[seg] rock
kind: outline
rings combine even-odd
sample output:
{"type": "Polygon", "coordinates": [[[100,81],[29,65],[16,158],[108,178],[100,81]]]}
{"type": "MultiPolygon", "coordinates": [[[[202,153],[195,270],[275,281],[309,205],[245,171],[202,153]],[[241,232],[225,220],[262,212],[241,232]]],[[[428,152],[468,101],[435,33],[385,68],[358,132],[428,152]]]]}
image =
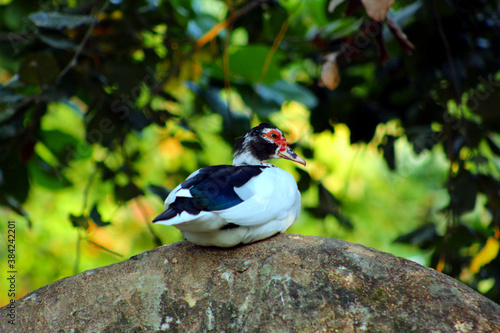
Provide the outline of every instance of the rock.
{"type": "MultiPolygon", "coordinates": [[[[229,249],[202,248],[183,241],[144,252],[123,262],[87,271],[55,282],[32,292],[15,303],[15,325],[2,321],[1,332],[133,332],[154,331],[177,332],[450,332],[500,332],[500,306],[450,277],[411,261],[342,240],[284,234],[261,242],[229,249]]],[[[10,309],[3,307],[0,311],[1,317],[5,319],[10,309]]]]}

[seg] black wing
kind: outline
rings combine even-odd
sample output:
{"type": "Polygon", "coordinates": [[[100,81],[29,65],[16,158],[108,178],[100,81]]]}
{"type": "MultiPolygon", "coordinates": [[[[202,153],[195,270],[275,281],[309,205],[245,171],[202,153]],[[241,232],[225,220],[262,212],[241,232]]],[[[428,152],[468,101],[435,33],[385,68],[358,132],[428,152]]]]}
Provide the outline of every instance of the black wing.
{"type": "Polygon", "coordinates": [[[221,165],[202,168],[197,175],[187,180],[181,184],[181,188],[188,189],[193,198],[177,197],[167,210],[154,219],[153,222],[161,220],[167,220],[185,211],[192,215],[196,215],[201,211],[211,211],[228,209],[244,201],[234,191],[234,187],[241,187],[254,177],[258,176],[266,166],[242,166],[221,165]]]}

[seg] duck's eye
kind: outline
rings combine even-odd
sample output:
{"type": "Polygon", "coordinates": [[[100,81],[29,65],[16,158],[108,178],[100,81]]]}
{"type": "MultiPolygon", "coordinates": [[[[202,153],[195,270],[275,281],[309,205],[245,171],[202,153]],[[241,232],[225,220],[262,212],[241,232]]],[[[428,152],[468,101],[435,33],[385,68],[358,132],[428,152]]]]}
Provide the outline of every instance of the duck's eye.
{"type": "Polygon", "coordinates": [[[271,133],[270,136],[271,139],[278,139],[279,138],[277,134],[275,133],[271,133]]]}

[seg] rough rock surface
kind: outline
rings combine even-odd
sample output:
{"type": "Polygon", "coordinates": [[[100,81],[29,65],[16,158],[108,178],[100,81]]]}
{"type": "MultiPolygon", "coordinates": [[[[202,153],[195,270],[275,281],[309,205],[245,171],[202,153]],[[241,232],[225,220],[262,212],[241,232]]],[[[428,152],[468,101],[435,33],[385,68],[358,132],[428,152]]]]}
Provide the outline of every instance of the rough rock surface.
{"type": "Polygon", "coordinates": [[[0,308],[1,332],[209,332],[490,332],[500,332],[500,306],[453,279],[416,263],[362,246],[335,239],[285,234],[253,244],[230,249],[204,248],[185,242],[180,242],[147,251],[120,263],[84,272],[78,275],[62,279],[32,292],[16,302],[16,325],[10,325],[5,319],[9,308],[0,308]]]}

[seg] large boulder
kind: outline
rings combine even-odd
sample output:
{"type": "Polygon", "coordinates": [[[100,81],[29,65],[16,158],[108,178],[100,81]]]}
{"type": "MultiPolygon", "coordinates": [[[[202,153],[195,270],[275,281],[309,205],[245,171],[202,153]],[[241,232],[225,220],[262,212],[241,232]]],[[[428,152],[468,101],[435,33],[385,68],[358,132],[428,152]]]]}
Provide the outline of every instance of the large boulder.
{"type": "Polygon", "coordinates": [[[4,307],[0,309],[2,332],[205,332],[209,331],[218,332],[500,332],[500,306],[450,277],[411,261],[342,240],[286,234],[282,234],[261,242],[229,249],[205,248],[185,242],[175,243],[144,252],[123,262],[87,271],[55,282],[32,292],[15,303],[15,326],[4,320],[11,309],[4,307]]]}

